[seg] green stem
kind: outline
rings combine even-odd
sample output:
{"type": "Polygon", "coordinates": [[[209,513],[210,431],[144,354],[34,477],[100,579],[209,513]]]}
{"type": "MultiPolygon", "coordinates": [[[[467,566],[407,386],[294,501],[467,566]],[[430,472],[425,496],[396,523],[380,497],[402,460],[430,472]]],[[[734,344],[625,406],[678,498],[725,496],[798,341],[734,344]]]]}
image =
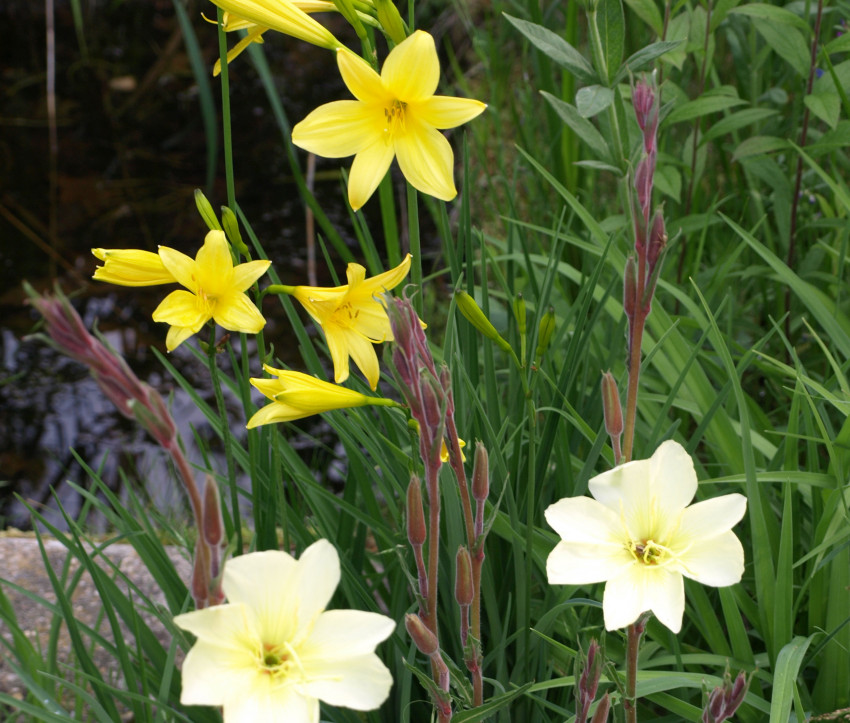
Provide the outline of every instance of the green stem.
{"type": "Polygon", "coordinates": [[[209,362],[208,366],[221,422],[221,436],[226,458],[228,481],[231,493],[231,513],[236,534],[236,550],[241,555],[243,548],[242,527],[239,506],[238,493],[235,475],[235,465],[231,447],[232,443],[227,412],[219,380],[216,355],[216,329],[213,325],[208,348],[209,362]]]}
{"type": "Polygon", "coordinates": [[[227,46],[226,35],[222,27],[223,11],[219,6],[217,10],[219,50],[221,64],[222,116],[225,174],[228,206],[233,208],[236,202],[233,161],[231,130],[231,120],[229,96],[229,79],[227,57],[227,46]]]}
{"type": "Polygon", "coordinates": [[[411,274],[411,281],[416,288],[417,293],[413,296],[412,302],[417,313],[421,318],[423,312],[424,301],[423,296],[424,290],[422,286],[422,262],[418,207],[418,197],[417,192],[408,182],[407,187],[408,232],[410,251],[412,255],[411,274]]]}

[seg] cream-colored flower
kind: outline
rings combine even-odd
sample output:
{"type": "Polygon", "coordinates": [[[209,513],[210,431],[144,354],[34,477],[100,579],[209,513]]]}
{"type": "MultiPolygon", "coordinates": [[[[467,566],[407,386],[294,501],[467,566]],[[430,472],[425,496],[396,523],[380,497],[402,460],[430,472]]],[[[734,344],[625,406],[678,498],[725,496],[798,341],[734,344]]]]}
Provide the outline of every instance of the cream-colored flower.
{"type": "Polygon", "coordinates": [[[744,516],[747,498],[736,493],[689,505],[698,487],[692,459],[680,444],[666,440],[649,459],[626,463],[591,479],[588,486],[594,498],[582,497],[561,499],[546,510],[545,517],[562,539],[548,557],[547,572],[550,584],[582,585],[606,581],[603,602],[605,626],[609,631],[631,625],[644,611],[650,611],[674,633],[680,630],[685,606],[683,575],[706,585],[721,587],[739,583],[744,569],[744,550],[731,528],[744,516]]]}
{"type": "Polygon", "coordinates": [[[265,325],[264,317],[244,292],[269,268],[270,261],[264,260],[252,261],[234,266],[225,234],[221,231],[213,230],[208,233],[195,259],[163,245],[159,249],[159,255],[165,268],[175,280],[188,290],[175,290],[162,301],[152,315],[153,321],[171,324],[165,343],[168,351],[172,351],[184,341],[197,332],[211,319],[227,330],[248,333],[258,333],[265,325]]]}
{"type": "Polygon", "coordinates": [[[401,169],[410,184],[420,191],[443,200],[452,200],[457,194],[453,179],[453,153],[450,145],[439,129],[453,128],[477,117],[487,106],[476,100],[434,95],[439,82],[440,68],[433,38],[426,32],[416,31],[390,52],[379,75],[363,59],[346,49],[337,50],[337,60],[344,82],[356,99],[332,102],[318,107],[292,129],[292,141],[296,145],[320,156],[334,158],[356,155],[349,174],[348,200],[355,211],[366,203],[388,171],[394,157],[398,158],[401,169]]]}
{"type": "Polygon", "coordinates": [[[281,551],[255,552],[230,560],[224,569],[222,587],[229,603],[176,616],[174,622],[197,637],[182,666],[182,704],[223,706],[224,723],[251,723],[281,721],[288,723],[319,723],[319,702],[366,711],[379,707],[388,696],[393,677],[374,652],[376,645],[392,634],[395,621],[380,614],[349,610],[324,611],[340,580],[339,558],[335,548],[324,539],[307,548],[298,560],[281,551]]]}
{"type": "Polygon", "coordinates": [[[373,344],[392,341],[393,337],[386,311],[381,302],[381,295],[401,283],[409,271],[411,259],[409,253],[397,267],[373,277],[366,279],[366,269],[357,263],[350,263],[346,270],[348,285],[335,287],[285,286],[285,291],[295,297],[304,307],[313,319],[324,331],[330,354],[334,363],[335,381],[342,384],[349,376],[349,358],[353,359],[368,381],[372,390],[376,389],[380,374],[380,370],[373,344]]]}
{"type": "Polygon", "coordinates": [[[277,378],[249,378],[250,383],[272,401],[253,415],[246,425],[248,429],[267,424],[291,421],[331,410],[371,405],[384,406],[398,406],[397,402],[388,398],[368,396],[347,388],[321,380],[301,372],[276,369],[268,365],[264,365],[264,370],[277,378]]]}

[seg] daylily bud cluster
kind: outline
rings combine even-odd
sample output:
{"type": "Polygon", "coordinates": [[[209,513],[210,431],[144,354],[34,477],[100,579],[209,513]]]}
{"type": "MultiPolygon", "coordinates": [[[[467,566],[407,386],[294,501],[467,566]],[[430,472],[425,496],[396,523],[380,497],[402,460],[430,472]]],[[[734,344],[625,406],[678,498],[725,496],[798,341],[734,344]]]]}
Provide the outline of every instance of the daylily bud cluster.
{"type": "Polygon", "coordinates": [[[703,723],[720,723],[731,718],[743,701],[746,695],[750,681],[744,672],[740,672],[733,682],[727,668],[723,684],[714,688],[710,693],[701,719],[703,723]]]}
{"type": "MultiPolygon", "coordinates": [[[[583,667],[576,688],[577,705],[578,709],[576,719],[577,723],[585,723],[592,704],[595,700],[601,676],[605,661],[603,652],[594,638],[588,647],[587,653],[583,663],[583,667]]],[[[596,710],[597,714],[600,708],[604,708],[602,700],[596,710]]],[[[607,720],[607,709],[603,717],[598,720],[607,720]]],[[[610,710],[610,700],[606,707],[610,710]]],[[[597,721],[596,714],[592,720],[597,721]]]]}

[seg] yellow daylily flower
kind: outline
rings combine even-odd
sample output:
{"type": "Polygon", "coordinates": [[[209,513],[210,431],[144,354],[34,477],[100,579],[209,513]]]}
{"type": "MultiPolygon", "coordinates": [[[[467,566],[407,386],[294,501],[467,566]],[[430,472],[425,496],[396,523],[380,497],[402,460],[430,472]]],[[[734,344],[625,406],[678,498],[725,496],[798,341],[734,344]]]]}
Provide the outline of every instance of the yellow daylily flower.
{"type": "Polygon", "coordinates": [[[450,144],[438,130],[456,127],[478,116],[487,106],[476,100],[434,95],[439,81],[440,66],[433,38],[426,32],[416,31],[390,52],[379,75],[362,59],[347,49],[337,50],[337,60],[344,82],[356,99],[332,102],[318,107],[292,129],[292,140],[295,145],[320,156],[334,158],[356,155],[349,174],[348,197],[354,211],[363,206],[383,179],[395,156],[409,184],[420,191],[446,201],[453,199],[457,193],[453,179],[453,154],[450,144]]]}
{"type": "Polygon", "coordinates": [[[398,267],[366,280],[366,268],[351,262],[346,269],[348,285],[328,288],[304,286],[284,287],[285,291],[296,298],[325,333],[330,354],[334,364],[335,381],[340,384],[349,377],[349,357],[353,359],[366,378],[373,390],[377,387],[380,371],[377,356],[372,344],[392,341],[393,337],[386,311],[380,300],[380,295],[400,284],[409,271],[411,259],[409,253],[398,267]]]}
{"type": "MultiPolygon", "coordinates": [[[[228,65],[249,46],[252,42],[263,43],[262,35],[271,28],[267,25],[263,25],[230,12],[224,12],[221,25],[225,32],[231,32],[239,30],[246,30],[247,34],[227,53],[227,61],[228,65]]],[[[289,4],[304,13],[327,12],[336,11],[336,6],[327,0],[292,0],[289,4]]],[[[221,71],[221,59],[215,62],[213,73],[217,77],[221,71]]],[[[334,43],[331,47],[336,47],[340,44],[334,38],[334,43]]],[[[217,3],[224,9],[225,3],[217,3]]],[[[273,29],[280,30],[279,26],[273,29]]]]}
{"type": "Polygon", "coordinates": [[[96,248],[91,250],[95,257],[104,262],[103,266],[96,267],[93,279],[124,286],[148,286],[176,282],[175,278],[164,266],[158,254],[142,250],[128,249],[108,249],[96,248]]]}
{"type": "Polygon", "coordinates": [[[742,494],[730,494],[690,505],[698,486],[692,459],[679,443],[669,440],[661,444],[650,459],[628,462],[592,478],[588,487],[594,499],[586,497],[565,498],[547,507],[545,517],[562,539],[547,558],[547,576],[550,584],[581,585],[607,581],[602,602],[606,630],[621,629],[635,622],[644,611],[651,611],[672,633],[680,632],[685,603],[683,575],[706,585],[721,587],[739,583],[744,570],[744,551],[732,528],[745,514],[747,500],[742,494]]]}
{"type": "Polygon", "coordinates": [[[361,711],[377,709],[388,697],[393,681],[391,673],[374,652],[377,645],[394,633],[396,621],[377,613],[354,610],[325,610],[341,578],[338,551],[326,540],[319,540],[304,551],[298,560],[283,551],[271,550],[248,553],[228,561],[223,572],[222,587],[228,603],[175,616],[174,624],[198,637],[182,664],[182,704],[222,706],[224,723],[251,723],[281,721],[289,723],[319,723],[320,701],[361,711]]]}
{"type": "Polygon", "coordinates": [[[315,9],[316,3],[291,0],[212,0],[214,4],[226,12],[227,18],[224,30],[249,29],[249,37],[240,42],[238,51],[231,56],[228,52],[228,63],[251,42],[255,42],[264,31],[271,29],[328,49],[336,49],[343,46],[326,28],[309,16],[307,12],[330,10],[323,3],[320,10],[315,9]]]}
{"type": "Polygon", "coordinates": [[[380,397],[371,397],[335,384],[323,381],[302,372],[277,369],[264,364],[264,370],[277,378],[250,378],[250,383],[272,401],[253,415],[246,425],[248,429],[267,424],[291,421],[331,410],[371,405],[386,406],[398,406],[394,400],[380,397]]]}
{"type": "MultiPolygon", "coordinates": [[[[446,441],[444,437],[441,444],[440,459],[443,464],[448,463],[450,458],[450,453],[446,443],[446,441]]],[[[461,461],[466,462],[466,457],[462,450],[467,445],[463,439],[458,439],[459,445],[461,452],[461,461]]]]}
{"type": "Polygon", "coordinates": [[[194,259],[169,247],[160,246],[159,255],[165,268],[172,274],[175,280],[187,289],[174,291],[162,301],[152,315],[154,321],[171,324],[165,343],[168,351],[172,351],[188,338],[198,332],[210,318],[227,330],[248,333],[258,333],[266,323],[264,317],[244,292],[267,270],[271,262],[266,260],[252,261],[234,266],[226,237],[222,231],[213,230],[206,235],[204,243],[194,259]]]}

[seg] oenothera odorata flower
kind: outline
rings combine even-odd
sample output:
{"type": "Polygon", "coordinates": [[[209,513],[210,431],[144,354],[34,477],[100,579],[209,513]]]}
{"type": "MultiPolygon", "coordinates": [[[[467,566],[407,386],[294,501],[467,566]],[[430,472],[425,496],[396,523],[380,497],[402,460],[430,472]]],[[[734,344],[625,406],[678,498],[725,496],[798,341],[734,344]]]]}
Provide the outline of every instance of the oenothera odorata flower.
{"type": "Polygon", "coordinates": [[[381,182],[395,157],[409,183],[418,190],[443,200],[452,200],[457,194],[453,179],[453,153],[450,145],[439,129],[453,128],[477,117],[487,106],[476,100],[434,95],[439,82],[440,68],[433,38],[426,32],[416,31],[392,50],[386,58],[380,75],[365,61],[347,49],[337,50],[337,61],[343,80],[356,99],[337,101],[318,107],[292,129],[293,144],[320,156],[334,158],[356,155],[349,174],[348,200],[355,211],[363,206],[381,182]]]}
{"type": "Polygon", "coordinates": [[[285,291],[297,299],[324,332],[334,367],[335,381],[342,384],[349,376],[350,357],[363,373],[372,389],[376,389],[380,374],[379,364],[373,344],[392,341],[393,337],[386,311],[381,302],[381,294],[396,287],[407,276],[412,258],[408,254],[398,267],[367,279],[365,267],[351,262],[346,269],[348,285],[327,288],[304,286],[285,286],[285,291]]]}
{"type": "Polygon", "coordinates": [[[386,700],[393,681],[390,673],[373,650],[394,631],[395,621],[381,614],[350,610],[324,610],[340,580],[339,558],[335,548],[324,539],[307,548],[297,561],[287,553],[276,551],[253,552],[230,560],[224,569],[222,587],[229,603],[176,616],[174,622],[197,637],[182,666],[182,704],[223,706],[224,723],[256,723],[260,721],[285,721],[289,723],[319,723],[319,702],[365,711],[377,708],[386,700]]]}
{"type": "Polygon", "coordinates": [[[328,383],[301,372],[276,369],[264,364],[265,371],[276,378],[251,378],[250,383],[272,401],[253,415],[246,425],[248,429],[267,424],[290,421],[332,410],[370,405],[385,406],[398,406],[396,401],[381,397],[371,397],[335,384],[328,383]]]}
{"type": "Polygon", "coordinates": [[[680,631],[685,605],[683,576],[717,588],[739,582],[744,570],[743,547],[731,529],[746,513],[746,497],[736,493],[689,505],[697,491],[697,479],[692,460],[680,444],[666,440],[649,459],[626,463],[591,479],[588,486],[594,498],[580,497],[563,499],[550,506],[545,513],[548,522],[562,538],[546,561],[549,583],[581,585],[606,581],[602,607],[606,629],[613,630],[631,625],[644,611],[650,611],[674,633],[680,631]]]}

